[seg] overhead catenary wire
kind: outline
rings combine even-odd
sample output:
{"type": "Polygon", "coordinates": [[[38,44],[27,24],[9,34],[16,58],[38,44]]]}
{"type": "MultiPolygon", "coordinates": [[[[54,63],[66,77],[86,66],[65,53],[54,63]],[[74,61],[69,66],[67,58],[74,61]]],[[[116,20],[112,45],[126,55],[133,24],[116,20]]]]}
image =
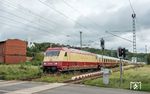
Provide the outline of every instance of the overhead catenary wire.
{"type": "Polygon", "coordinates": [[[101,26],[98,24],[94,21],[88,17],[84,16],[83,13],[82,13],[71,5],[65,0],[62,0],[64,3],[65,4],[72,9],[84,17],[91,22],[93,23],[90,23],[97,26],[101,26]]]}
{"type": "MultiPolygon", "coordinates": [[[[129,4],[133,13],[133,14],[137,14],[134,8],[133,7],[133,3],[132,5],[131,0],[129,0],[129,4]]],[[[136,15],[136,21],[137,23],[135,24],[138,24],[138,17],[136,15]]]]}
{"type": "MultiPolygon", "coordinates": [[[[13,18],[11,18],[10,16],[10,19],[7,15],[6,17],[2,16],[0,17],[3,18],[4,18],[13,22],[17,22],[15,23],[26,25],[28,29],[29,28],[36,29],[36,30],[49,32],[49,31],[44,30],[41,28],[37,27],[37,22],[35,26],[35,23],[27,21],[29,19],[25,20],[26,19],[25,17],[23,22],[22,20],[17,19],[13,19],[15,18],[19,18],[20,17],[16,17],[21,15],[14,14],[16,15],[18,16],[15,16],[13,15],[15,17],[13,18]],[[30,22],[28,23],[23,23],[25,22],[30,22]],[[33,24],[28,24],[31,23],[33,24]],[[33,25],[34,25],[34,26],[33,27],[33,25]]],[[[12,25],[7,24],[8,26],[12,26],[13,27],[12,25]]],[[[9,13],[9,12],[5,10],[5,12],[9,13]]],[[[20,11],[19,11],[20,13],[22,12],[20,11]]],[[[41,25],[39,24],[38,24],[39,26],[41,25]]],[[[2,11],[4,12],[3,9],[2,11]]],[[[15,8],[15,7],[14,6],[14,8],[15,8]]],[[[18,12],[18,11],[17,10],[17,12],[18,12]]],[[[22,17],[24,16],[21,16],[22,17]]],[[[20,19],[23,19],[21,18],[20,19]]],[[[17,24],[16,25],[17,27],[17,24]]],[[[15,27],[15,26],[14,25],[14,27],[15,27]]],[[[82,27],[83,27],[83,26],[82,25],[82,27]]]]}
{"type": "MultiPolygon", "coordinates": [[[[21,15],[17,15],[7,11],[4,11],[4,10],[0,10],[11,15],[15,16],[16,17],[20,18],[21,19],[25,20],[26,21],[30,23],[34,23],[29,25],[28,25],[33,27],[32,25],[34,25],[35,28],[35,24],[38,25],[38,27],[39,29],[38,30],[42,30],[42,31],[45,31],[50,33],[49,31],[46,30],[45,28],[47,28],[50,29],[51,31],[54,31],[55,29],[51,29],[51,28],[45,27],[45,26],[38,23],[29,20],[21,16],[21,15]],[[44,29],[41,28],[41,26],[43,27],[44,26],[45,27],[44,29]],[[40,26],[40,27],[39,27],[40,26]],[[45,30],[44,30],[45,29],[45,30]]],[[[16,6],[14,6],[12,4],[5,4],[4,2],[3,5],[7,5],[8,7],[10,7],[10,8],[16,8],[17,9],[17,7],[16,6]]],[[[16,11],[21,13],[23,13],[26,15],[24,12],[21,11],[16,11]]],[[[38,15],[35,15],[38,16],[38,15]]],[[[5,1],[5,0],[4,0],[5,1]]],[[[13,2],[12,3],[13,3],[13,2]]],[[[5,6],[4,7],[5,7],[5,6]]]]}
{"type": "MultiPolygon", "coordinates": [[[[3,23],[1,24],[6,25],[12,27],[21,31],[28,29],[28,32],[29,31],[33,31],[34,30],[35,31],[36,30],[37,32],[37,29],[32,28],[33,30],[30,30],[29,28],[21,27],[17,25],[15,25],[14,20],[12,23],[10,20],[9,24],[1,21],[0,23],[3,23]]],[[[40,32],[40,34],[44,34],[44,32],[40,32]]],[[[1,15],[0,18],[2,17],[3,18],[1,15]]],[[[32,32],[29,33],[31,34],[32,32]]],[[[45,33],[48,34],[50,33],[45,33]]],[[[18,23],[18,22],[17,21],[17,23],[18,23]]]]}
{"type": "MultiPolygon", "coordinates": [[[[26,24],[22,22],[18,21],[15,20],[9,17],[3,16],[0,15],[1,18],[4,18],[8,20],[9,19],[11,21],[23,24],[24,25],[34,29],[44,31],[46,30],[41,30],[41,28],[40,28],[26,24]]],[[[47,32],[49,33],[49,31],[46,31],[47,32]]]]}
{"type": "MultiPolygon", "coordinates": [[[[28,28],[33,28],[37,30],[46,31],[44,32],[51,33],[49,31],[42,29],[36,26],[30,25],[28,25],[28,28]]],[[[15,22],[23,24],[27,26],[27,24],[19,21],[17,21],[8,17],[0,16],[2,19],[2,17],[7,19],[8,21],[8,19],[15,22]]],[[[5,10],[0,9],[0,11],[10,14],[14,16],[19,17],[9,12],[3,11],[5,10]]],[[[28,22],[32,23],[34,22],[32,22],[28,20],[27,20],[23,19],[28,22]]],[[[19,18],[24,19],[22,17],[19,18]]],[[[40,26],[39,23],[38,26],[40,26]]]]}
{"type": "MultiPolygon", "coordinates": [[[[43,21],[44,22],[46,23],[49,24],[49,23],[58,24],[58,23],[56,23],[55,21],[46,18],[40,15],[38,15],[38,14],[31,11],[30,9],[23,7],[22,5],[18,5],[18,7],[27,12],[28,11],[28,13],[30,13],[31,15],[41,18],[43,21]]],[[[9,2],[7,3],[8,6],[12,6],[14,7],[17,8],[17,6],[12,5],[14,2],[11,1],[6,1],[4,0],[5,2],[9,2]],[[9,4],[8,4],[9,3],[9,4]]],[[[21,11],[20,12],[21,12],[21,11]]]]}
{"type": "MultiPolygon", "coordinates": [[[[88,30],[88,28],[77,22],[75,22],[72,18],[71,20],[73,21],[84,28],[88,30]]],[[[61,15],[65,16],[66,18],[70,18],[62,13],[60,12],[58,13],[61,13],[61,15]]],[[[24,8],[23,7],[23,9],[24,9],[24,8]]],[[[58,11],[57,10],[57,12],[58,12],[58,11]]]]}
{"type": "Polygon", "coordinates": [[[130,40],[119,36],[114,34],[107,31],[106,32],[106,33],[110,34],[119,38],[127,41],[132,43],[133,41],[130,40]]]}
{"type": "MultiPolygon", "coordinates": [[[[4,8],[6,5],[7,7],[8,8],[17,9],[17,7],[9,4],[3,3],[4,8]]],[[[16,11],[19,13],[26,14],[22,11],[16,11]]],[[[30,16],[31,18],[31,15],[27,15],[30,16]]],[[[20,15],[19,14],[19,16],[20,16],[20,15]]]]}
{"type": "Polygon", "coordinates": [[[129,0],[129,3],[133,13],[135,14],[135,11],[132,5],[131,0],[129,0]]]}
{"type": "Polygon", "coordinates": [[[66,15],[60,11],[52,7],[40,0],[38,0],[40,3],[46,6],[51,9],[65,18],[68,19],[73,22],[77,24],[82,27],[88,31],[90,30],[85,26],[80,23],[75,21],[75,20],[70,17],[66,15]]]}
{"type": "MultiPolygon", "coordinates": [[[[33,16],[39,17],[39,18],[44,20],[47,21],[47,24],[50,26],[49,23],[53,23],[53,25],[55,25],[55,27],[57,26],[63,26],[63,24],[62,23],[58,23],[59,22],[53,21],[54,19],[53,20],[46,18],[36,13],[35,13],[29,9],[24,7],[21,4],[17,6],[20,8],[21,10],[28,11],[28,13],[30,13],[33,16]]],[[[10,5],[17,8],[16,6],[12,5],[14,2],[7,0],[7,3],[9,3],[9,5],[10,5]],[[10,3],[12,3],[10,4],[10,3]]],[[[61,32],[63,35],[67,35],[64,32],[61,32]]],[[[56,28],[53,29],[53,31],[56,31],[56,28]]],[[[23,11],[19,11],[21,14],[23,11]]],[[[26,13],[24,13],[26,15],[26,13]]],[[[5,1],[5,0],[4,0],[5,1]]],[[[22,2],[23,3],[23,2],[22,2]]],[[[52,30],[52,29],[51,29],[52,30]]]]}
{"type": "MultiPolygon", "coordinates": [[[[40,24],[38,24],[30,20],[26,19],[23,17],[17,15],[13,13],[6,11],[2,9],[0,9],[0,11],[6,13],[10,15],[12,15],[16,17],[24,20],[30,23],[36,24],[36,25],[40,26],[40,24]]],[[[42,28],[41,29],[41,30],[46,31],[48,30],[46,30],[42,28]]],[[[41,26],[43,27],[42,24],[41,26]]],[[[50,31],[48,31],[48,32],[49,32],[50,31]]]]}

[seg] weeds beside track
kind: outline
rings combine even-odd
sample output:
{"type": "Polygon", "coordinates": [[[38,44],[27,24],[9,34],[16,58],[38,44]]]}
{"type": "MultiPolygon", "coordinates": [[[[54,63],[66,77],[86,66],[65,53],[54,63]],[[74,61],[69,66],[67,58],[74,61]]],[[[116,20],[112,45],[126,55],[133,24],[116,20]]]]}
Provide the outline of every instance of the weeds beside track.
{"type": "MultiPolygon", "coordinates": [[[[92,80],[92,79],[96,79],[99,78],[103,76],[103,72],[102,71],[98,71],[96,75],[96,72],[88,73],[88,74],[85,74],[81,76],[81,75],[76,76],[76,79],[69,79],[69,80],[64,81],[64,83],[79,84],[79,83],[82,83],[84,80],[92,80]],[[88,76],[84,76],[85,75],[91,74],[91,75],[88,76]],[[93,75],[92,74],[93,74],[93,75]]],[[[137,65],[128,65],[128,66],[125,66],[123,67],[124,70],[127,70],[133,68],[141,67],[142,65],[139,65],[137,66],[137,65]]],[[[112,72],[118,72],[120,70],[119,68],[114,68],[112,69],[112,72]]]]}

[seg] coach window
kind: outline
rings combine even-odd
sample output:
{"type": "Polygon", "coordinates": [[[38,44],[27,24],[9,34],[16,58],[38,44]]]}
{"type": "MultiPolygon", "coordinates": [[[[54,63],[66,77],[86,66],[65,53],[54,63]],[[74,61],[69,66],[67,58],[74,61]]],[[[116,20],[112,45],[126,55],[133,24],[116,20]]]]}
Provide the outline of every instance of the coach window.
{"type": "Polygon", "coordinates": [[[65,52],[65,57],[67,57],[67,52],[65,52]]]}

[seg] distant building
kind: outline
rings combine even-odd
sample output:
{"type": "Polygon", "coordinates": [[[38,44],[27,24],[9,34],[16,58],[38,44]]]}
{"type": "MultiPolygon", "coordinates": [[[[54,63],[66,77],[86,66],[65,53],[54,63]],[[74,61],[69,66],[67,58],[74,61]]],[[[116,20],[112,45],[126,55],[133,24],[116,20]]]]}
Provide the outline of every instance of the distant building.
{"type": "Polygon", "coordinates": [[[26,50],[27,46],[26,42],[18,39],[9,39],[5,41],[1,41],[0,44],[0,63],[12,64],[24,62],[26,61],[26,50]]]}
{"type": "Polygon", "coordinates": [[[31,41],[31,38],[29,38],[25,41],[27,41],[27,47],[29,47],[30,48],[35,46],[34,42],[31,41]]]}
{"type": "Polygon", "coordinates": [[[35,46],[36,45],[32,42],[28,41],[27,44],[28,42],[28,47],[30,48],[35,46]]]}

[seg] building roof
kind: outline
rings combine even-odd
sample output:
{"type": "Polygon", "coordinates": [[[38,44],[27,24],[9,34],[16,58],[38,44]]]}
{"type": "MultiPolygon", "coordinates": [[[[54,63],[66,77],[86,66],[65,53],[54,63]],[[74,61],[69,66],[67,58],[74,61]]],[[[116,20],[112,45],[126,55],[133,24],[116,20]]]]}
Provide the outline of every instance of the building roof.
{"type": "Polygon", "coordinates": [[[16,39],[6,39],[8,40],[0,41],[0,43],[4,43],[8,41],[14,40],[15,41],[22,41],[24,40],[16,39]]]}

